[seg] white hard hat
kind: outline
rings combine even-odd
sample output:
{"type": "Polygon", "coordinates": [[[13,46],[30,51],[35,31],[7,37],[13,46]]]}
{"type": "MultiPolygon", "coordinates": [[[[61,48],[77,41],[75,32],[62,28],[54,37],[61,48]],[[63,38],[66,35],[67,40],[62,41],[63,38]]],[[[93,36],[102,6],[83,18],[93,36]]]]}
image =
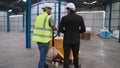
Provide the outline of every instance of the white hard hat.
{"type": "Polygon", "coordinates": [[[68,3],[66,6],[66,8],[68,8],[75,11],[76,9],[74,4],[72,3],[68,3]]]}
{"type": "Polygon", "coordinates": [[[42,7],[43,9],[47,7],[51,8],[52,10],[52,6],[48,3],[46,3],[42,5],[42,7]]]}

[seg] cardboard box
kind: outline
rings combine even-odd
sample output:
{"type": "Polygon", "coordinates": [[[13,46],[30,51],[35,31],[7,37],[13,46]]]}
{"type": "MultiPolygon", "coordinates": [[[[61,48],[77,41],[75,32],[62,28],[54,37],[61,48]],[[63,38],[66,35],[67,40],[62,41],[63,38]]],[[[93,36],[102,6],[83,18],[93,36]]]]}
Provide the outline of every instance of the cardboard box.
{"type": "Polygon", "coordinates": [[[81,40],[90,40],[91,38],[91,32],[84,32],[86,33],[81,33],[80,36],[81,40]]]}

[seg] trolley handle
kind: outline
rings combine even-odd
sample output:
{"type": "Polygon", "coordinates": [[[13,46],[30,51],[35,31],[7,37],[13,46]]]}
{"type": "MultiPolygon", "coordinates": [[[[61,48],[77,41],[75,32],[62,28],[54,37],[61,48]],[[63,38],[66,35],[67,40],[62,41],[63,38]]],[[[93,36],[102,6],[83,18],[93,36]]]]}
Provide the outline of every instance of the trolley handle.
{"type": "Polygon", "coordinates": [[[52,41],[52,47],[54,47],[54,38],[58,35],[54,33],[54,32],[53,30],[52,41]]]}

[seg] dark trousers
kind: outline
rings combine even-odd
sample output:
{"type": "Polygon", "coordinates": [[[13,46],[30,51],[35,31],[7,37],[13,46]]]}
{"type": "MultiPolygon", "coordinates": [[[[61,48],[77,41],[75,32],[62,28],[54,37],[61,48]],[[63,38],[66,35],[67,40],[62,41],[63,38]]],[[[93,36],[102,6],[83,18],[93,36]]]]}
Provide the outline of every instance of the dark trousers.
{"type": "Polygon", "coordinates": [[[78,68],[79,62],[78,54],[79,50],[80,44],[65,44],[63,45],[64,51],[64,68],[69,68],[69,65],[70,61],[69,63],[70,50],[72,49],[74,60],[74,68],[78,68]]]}

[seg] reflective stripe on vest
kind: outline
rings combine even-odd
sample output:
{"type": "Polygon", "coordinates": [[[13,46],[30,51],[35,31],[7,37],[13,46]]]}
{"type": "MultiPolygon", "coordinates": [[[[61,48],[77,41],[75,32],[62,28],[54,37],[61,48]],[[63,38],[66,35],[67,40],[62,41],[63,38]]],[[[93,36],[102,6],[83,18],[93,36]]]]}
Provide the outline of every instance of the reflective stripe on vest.
{"type": "Polygon", "coordinates": [[[36,27],[33,29],[40,30],[51,31],[52,31],[52,29],[42,28],[36,27]]]}
{"type": "Polygon", "coordinates": [[[35,36],[43,37],[47,38],[51,38],[53,36],[49,36],[37,34],[32,34],[35,36]]]}

